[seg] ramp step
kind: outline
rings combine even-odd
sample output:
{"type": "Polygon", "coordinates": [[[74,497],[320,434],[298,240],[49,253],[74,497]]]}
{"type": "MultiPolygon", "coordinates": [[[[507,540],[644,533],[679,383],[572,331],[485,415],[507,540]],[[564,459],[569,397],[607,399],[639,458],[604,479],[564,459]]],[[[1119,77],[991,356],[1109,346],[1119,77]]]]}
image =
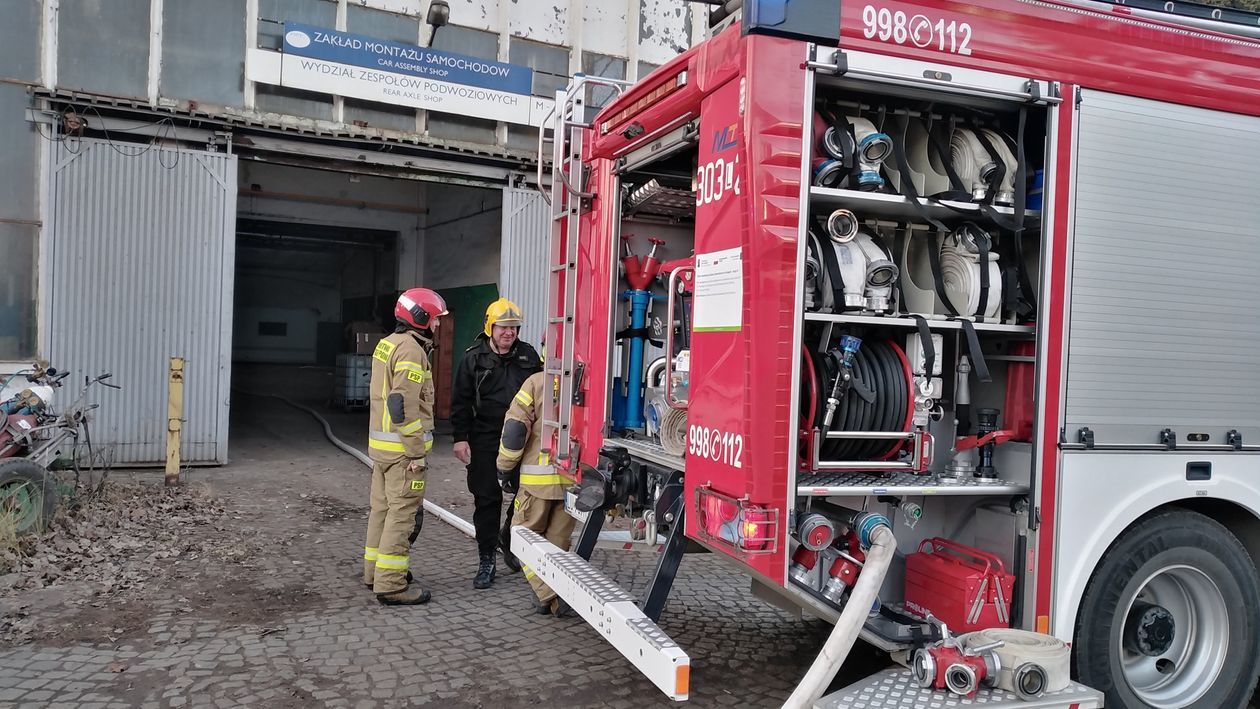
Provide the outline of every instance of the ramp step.
{"type": "Polygon", "coordinates": [[[607,641],[672,700],[687,700],[689,692],[690,662],[688,655],[654,622],[635,604],[633,597],[576,554],[562,550],[531,530],[517,526],[512,528],[511,551],[607,641]]]}

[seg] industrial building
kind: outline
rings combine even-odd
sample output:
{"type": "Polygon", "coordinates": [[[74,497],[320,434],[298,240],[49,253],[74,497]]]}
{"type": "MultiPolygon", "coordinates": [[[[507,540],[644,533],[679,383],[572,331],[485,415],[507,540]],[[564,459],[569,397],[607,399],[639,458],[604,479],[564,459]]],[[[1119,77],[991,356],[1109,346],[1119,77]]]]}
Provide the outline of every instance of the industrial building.
{"type": "Polygon", "coordinates": [[[182,458],[186,463],[226,463],[234,369],[263,364],[332,372],[338,356],[389,324],[392,302],[400,288],[424,284],[444,294],[455,317],[438,350],[439,416],[449,401],[451,360],[478,332],[485,305],[500,295],[516,299],[528,313],[523,338],[536,343],[543,331],[545,240],[551,219],[534,183],[537,130],[559,89],[575,71],[634,80],[681,52],[704,35],[703,6],[670,0],[335,0],[13,0],[0,35],[0,373],[14,373],[38,357],[79,377],[108,370],[124,389],[102,400],[92,437],[112,447],[114,463],[145,464],[163,460],[167,425],[168,361],[185,358],[182,458]]]}

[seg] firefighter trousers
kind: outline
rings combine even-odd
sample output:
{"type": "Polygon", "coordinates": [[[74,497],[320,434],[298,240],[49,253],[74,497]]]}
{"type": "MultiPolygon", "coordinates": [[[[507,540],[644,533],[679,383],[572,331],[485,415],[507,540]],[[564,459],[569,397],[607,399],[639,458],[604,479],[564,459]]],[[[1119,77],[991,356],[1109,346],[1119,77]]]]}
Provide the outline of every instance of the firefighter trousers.
{"type": "Polygon", "coordinates": [[[372,585],[375,593],[380,594],[400,591],[406,588],[410,547],[418,535],[422,519],[427,469],[423,460],[418,461],[419,469],[408,472],[409,458],[400,458],[392,462],[374,462],[373,466],[368,526],[364,552],[364,583],[372,585]]]}
{"type": "MultiPolygon", "coordinates": [[[[512,521],[513,526],[523,526],[543,536],[550,542],[565,551],[569,551],[572,532],[575,527],[576,520],[564,510],[564,499],[552,500],[537,497],[522,489],[517,494],[514,504],[515,512],[512,521]]],[[[526,578],[542,604],[550,603],[557,595],[527,566],[522,566],[526,578]]]]}

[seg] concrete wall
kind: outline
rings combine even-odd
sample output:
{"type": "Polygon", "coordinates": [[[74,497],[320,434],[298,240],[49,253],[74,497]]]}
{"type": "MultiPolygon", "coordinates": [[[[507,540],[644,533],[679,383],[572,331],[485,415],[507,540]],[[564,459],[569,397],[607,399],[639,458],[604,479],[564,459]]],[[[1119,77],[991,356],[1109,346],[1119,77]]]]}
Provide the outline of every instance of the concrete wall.
{"type": "Polygon", "coordinates": [[[502,196],[501,191],[450,185],[428,185],[429,212],[424,237],[425,262],[424,267],[424,285],[436,289],[498,283],[499,270],[502,196]]]}

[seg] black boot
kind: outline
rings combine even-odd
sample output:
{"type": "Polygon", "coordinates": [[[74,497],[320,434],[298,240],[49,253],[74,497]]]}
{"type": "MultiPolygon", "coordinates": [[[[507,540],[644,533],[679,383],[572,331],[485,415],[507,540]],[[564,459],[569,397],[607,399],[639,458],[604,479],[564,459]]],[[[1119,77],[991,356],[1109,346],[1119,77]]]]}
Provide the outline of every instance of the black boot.
{"type": "Polygon", "coordinates": [[[490,587],[494,580],[496,568],[494,551],[487,553],[481,553],[480,556],[479,568],[473,583],[475,589],[486,589],[490,587]]]}
{"type": "Polygon", "coordinates": [[[514,572],[519,572],[522,568],[521,562],[519,560],[510,550],[506,545],[501,550],[503,555],[505,566],[514,572]]]}

